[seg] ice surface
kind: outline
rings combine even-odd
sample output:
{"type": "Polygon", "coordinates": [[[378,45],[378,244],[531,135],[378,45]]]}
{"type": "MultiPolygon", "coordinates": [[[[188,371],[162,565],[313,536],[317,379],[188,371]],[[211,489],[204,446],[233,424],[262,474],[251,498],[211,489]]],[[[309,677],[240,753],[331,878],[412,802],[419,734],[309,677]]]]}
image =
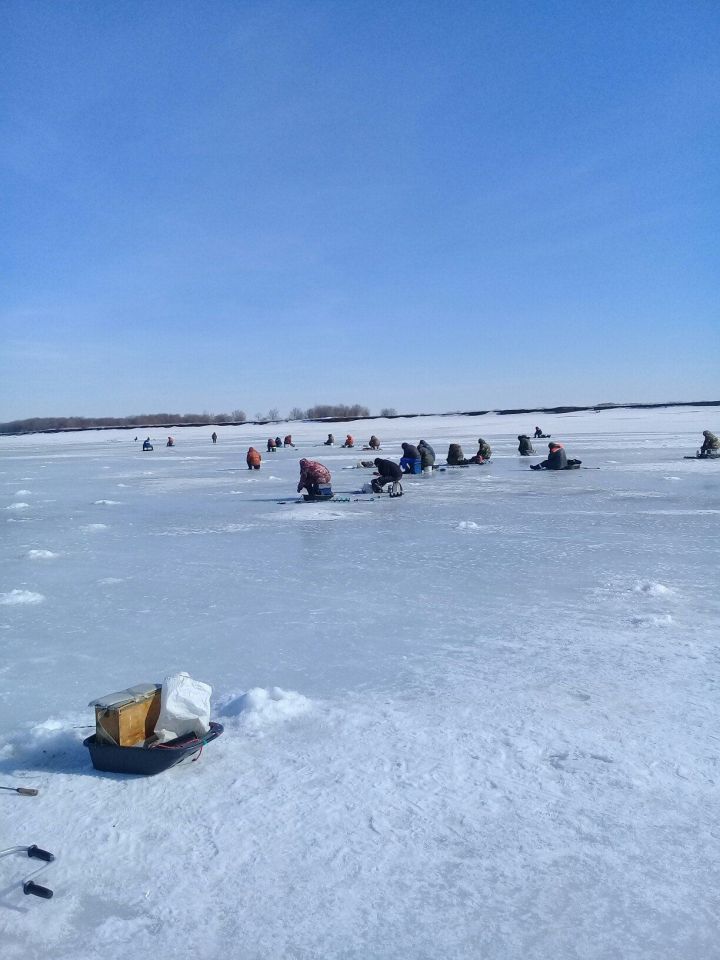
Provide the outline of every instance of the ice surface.
{"type": "Polygon", "coordinates": [[[399,459],[401,441],[429,440],[442,462],[451,440],[471,454],[480,435],[494,447],[491,464],[406,479],[400,500],[357,494],[372,472],[353,468],[364,452],[323,447],[324,425],[218,428],[177,430],[174,449],[159,432],[151,454],[122,430],[0,439],[0,640],[0,784],[40,787],[36,799],[1,792],[3,845],[38,843],[58,856],[43,878],[56,892],[50,903],[22,896],[23,859],[0,859],[0,929],[3,960],[115,960],[146,950],[159,960],[310,960],[446,960],[672,960],[718,956],[716,896],[720,862],[717,664],[720,463],[684,460],[718,416],[713,410],[678,408],[653,411],[616,410],[545,417],[434,417],[342,425],[334,432],[382,438],[384,455],[399,459]],[[214,686],[214,715],[227,730],[199,759],[150,780],[95,774],[82,743],[94,719],[86,703],[109,690],[160,678],[179,668],[214,686]],[[591,469],[558,474],[532,473],[515,437],[538,422],[591,469]],[[333,471],[335,492],[348,502],[297,504],[298,458],[317,457],[333,471]],[[263,455],[263,469],[249,476],[243,456],[269,433],[292,433],[299,447],[263,455]]]}

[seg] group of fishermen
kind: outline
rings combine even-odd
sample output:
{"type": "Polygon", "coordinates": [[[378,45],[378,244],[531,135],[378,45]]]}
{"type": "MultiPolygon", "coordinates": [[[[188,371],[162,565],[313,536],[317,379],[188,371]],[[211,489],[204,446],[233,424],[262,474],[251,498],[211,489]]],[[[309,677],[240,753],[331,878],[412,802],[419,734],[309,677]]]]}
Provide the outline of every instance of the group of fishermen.
{"type": "MultiPolygon", "coordinates": [[[[380,493],[387,486],[392,497],[402,495],[401,478],[406,475],[432,471],[436,465],[436,455],[432,446],[424,439],[416,444],[402,443],[403,454],[399,463],[380,457],[374,458],[375,475],[371,483],[372,492],[380,493]]],[[[300,462],[300,478],[297,489],[300,493],[304,488],[310,497],[328,498],[332,496],[330,472],[326,465],[304,457],[300,462]]],[[[483,438],[479,438],[477,454],[466,460],[460,444],[450,443],[447,455],[447,466],[452,467],[487,464],[492,455],[492,448],[483,438]]],[[[565,470],[580,467],[581,461],[568,458],[562,444],[552,440],[548,445],[549,451],[547,459],[530,467],[534,470],[565,470]]],[[[697,455],[702,458],[720,458],[720,439],[709,430],[703,430],[703,443],[697,455]]],[[[522,433],[518,438],[518,451],[522,457],[536,455],[530,436],[522,433]]],[[[267,450],[272,453],[281,447],[295,447],[290,434],[283,439],[279,437],[267,439],[267,450]]],[[[256,448],[250,447],[246,456],[248,470],[260,470],[262,457],[256,448]]],[[[365,449],[380,450],[380,440],[372,434],[365,449]]],[[[354,448],[354,438],[348,433],[343,448],[354,448]]],[[[548,437],[537,425],[533,438],[548,437]]],[[[153,450],[149,437],[143,442],[143,450],[153,450]]],[[[334,436],[329,434],[325,446],[334,445],[334,436]]],[[[169,436],[167,446],[175,445],[173,438],[169,436]]],[[[217,435],[213,433],[211,442],[216,443],[217,435]]]]}

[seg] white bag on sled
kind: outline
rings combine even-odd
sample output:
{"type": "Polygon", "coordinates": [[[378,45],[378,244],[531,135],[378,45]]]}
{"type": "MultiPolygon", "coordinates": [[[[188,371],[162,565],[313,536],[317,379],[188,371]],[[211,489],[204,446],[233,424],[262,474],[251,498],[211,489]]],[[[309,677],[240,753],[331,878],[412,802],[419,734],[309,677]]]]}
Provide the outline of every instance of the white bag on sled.
{"type": "Polygon", "coordinates": [[[167,676],[162,684],[160,713],[155,728],[155,732],[160,742],[166,742],[173,739],[191,734],[202,737],[209,731],[211,686],[194,679],[184,672],[167,676]]]}

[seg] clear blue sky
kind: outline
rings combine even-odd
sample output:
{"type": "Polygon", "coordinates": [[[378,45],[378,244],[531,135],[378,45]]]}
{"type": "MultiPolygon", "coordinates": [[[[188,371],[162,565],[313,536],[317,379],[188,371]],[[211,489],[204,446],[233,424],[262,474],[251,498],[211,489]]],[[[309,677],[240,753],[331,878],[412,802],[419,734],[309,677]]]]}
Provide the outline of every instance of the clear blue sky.
{"type": "Polygon", "coordinates": [[[2,215],[0,219],[0,420],[41,415],[123,415],[141,412],[263,411],[335,401],[426,412],[537,404],[720,398],[720,5],[711,2],[563,2],[378,0],[41,2],[5,0],[0,9],[2,215]]]}

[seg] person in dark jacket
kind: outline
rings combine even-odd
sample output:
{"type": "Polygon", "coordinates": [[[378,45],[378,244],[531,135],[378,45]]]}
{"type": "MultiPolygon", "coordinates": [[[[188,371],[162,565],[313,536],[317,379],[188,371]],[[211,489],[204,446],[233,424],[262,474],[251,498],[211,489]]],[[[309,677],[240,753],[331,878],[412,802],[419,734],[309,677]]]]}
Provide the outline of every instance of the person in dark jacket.
{"type": "Polygon", "coordinates": [[[335,442],[335,440],[333,434],[328,434],[328,438],[327,439],[324,443],[324,445],[329,446],[333,446],[335,442]]]}
{"type": "Polygon", "coordinates": [[[534,437],[535,439],[542,438],[544,435],[540,426],[536,426],[535,428],[534,437]]]}
{"type": "Polygon", "coordinates": [[[547,460],[531,467],[533,469],[563,470],[567,468],[568,464],[566,453],[562,445],[554,441],[549,444],[549,454],[547,460]]]}
{"type": "Polygon", "coordinates": [[[407,443],[402,443],[403,455],[400,460],[400,467],[404,473],[420,473],[421,458],[417,446],[407,443]]]}
{"type": "Polygon", "coordinates": [[[519,443],[518,450],[521,456],[530,456],[536,454],[530,439],[527,435],[519,435],[518,438],[519,443]]]}
{"type": "Polygon", "coordinates": [[[214,431],[211,435],[212,443],[215,444],[216,444],[217,440],[217,433],[215,432],[214,431]]]}
{"type": "Polygon", "coordinates": [[[280,437],[279,436],[275,438],[275,444],[277,449],[278,449],[282,448],[282,441],[280,437]]]}
{"type": "Polygon", "coordinates": [[[145,441],[143,443],[143,448],[142,446],[143,451],[152,451],[153,447],[150,441],[150,437],[147,437],[145,441]]]}
{"type": "Polygon", "coordinates": [[[372,480],[372,490],[377,493],[381,492],[384,486],[388,484],[393,484],[400,481],[403,475],[401,467],[396,463],[387,459],[377,458],[373,461],[379,475],[372,480]]]}
{"type": "Polygon", "coordinates": [[[708,430],[704,430],[703,433],[704,440],[699,452],[705,455],[709,454],[714,455],[720,454],[720,439],[715,434],[708,430]]]}
{"type": "Polygon", "coordinates": [[[422,440],[419,443],[417,448],[420,454],[421,462],[421,468],[423,469],[434,466],[436,457],[434,449],[426,441],[422,440]]]}
{"type": "Polygon", "coordinates": [[[461,445],[453,443],[449,445],[447,457],[447,464],[450,466],[462,466],[466,465],[470,462],[465,459],[461,445]]]}

